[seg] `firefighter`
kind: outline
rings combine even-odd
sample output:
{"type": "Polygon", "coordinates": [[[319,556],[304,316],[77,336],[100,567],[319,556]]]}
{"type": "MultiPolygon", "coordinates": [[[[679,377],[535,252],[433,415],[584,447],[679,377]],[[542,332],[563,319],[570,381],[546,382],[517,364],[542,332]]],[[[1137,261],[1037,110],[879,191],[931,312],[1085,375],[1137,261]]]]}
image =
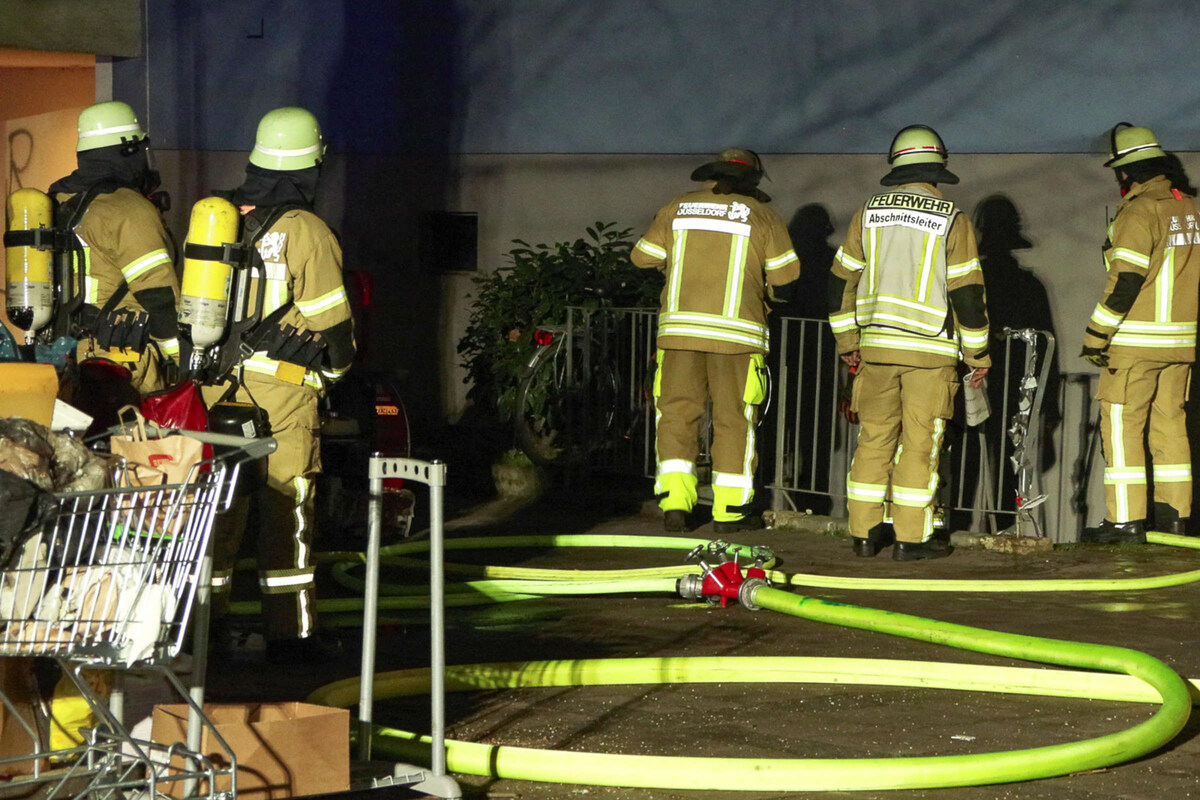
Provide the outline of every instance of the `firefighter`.
{"type": "Polygon", "coordinates": [[[762,527],[761,517],[751,513],[757,457],[755,443],[758,407],[765,399],[767,387],[765,356],[768,349],[766,296],[772,289],[797,280],[801,268],[782,219],[767,204],[771,199],[757,187],[764,173],[760,158],[752,151],[736,148],[723,150],[716,159],[697,168],[690,177],[704,186],[674,198],[659,210],[651,226],[632,251],[635,266],[665,271],[657,335],[658,365],[654,389],[656,412],[656,484],[667,532],[688,530],[687,516],[697,501],[698,427],[709,397],[712,401],[713,429],[712,456],[713,518],[715,532],[731,532],[762,527]]]}
{"type": "MultiPolygon", "coordinates": [[[[244,340],[250,353],[235,364],[232,387],[211,387],[205,394],[263,408],[278,446],[267,462],[267,485],[252,496],[257,509],[256,549],[268,658],[281,664],[335,658],[341,643],[317,629],[312,543],[314,536],[314,479],[321,469],[317,402],[329,386],[346,374],[355,354],[351,309],[343,282],[341,246],[332,229],[312,211],[325,147],[317,119],[305,109],[289,106],[269,111],[260,121],[242,185],[227,194],[243,215],[243,242],[257,248],[266,282],[260,321],[244,340]]],[[[213,588],[219,610],[227,601],[232,570],[249,513],[249,502],[240,500],[222,525],[214,559],[213,588]]]]}
{"type": "Polygon", "coordinates": [[[984,284],[971,220],[939,192],[937,184],[958,184],[958,177],[946,168],[947,150],[936,132],[925,125],[903,127],[894,137],[887,162],[893,167],[879,182],[888,189],[870,198],[853,216],[846,240],[835,257],[830,282],[830,320],[842,360],[855,372],[851,408],[858,414],[861,427],[848,481],[848,512],[855,554],[872,557],[895,541],[892,555],[895,560],[931,559],[950,555],[951,547],[933,535],[939,457],[946,423],[952,416],[958,384],[957,364],[961,358],[972,371],[970,381],[978,388],[990,365],[984,284]],[[889,506],[893,527],[884,523],[889,506]]]}
{"type": "Polygon", "coordinates": [[[82,307],[75,321],[82,333],[77,359],[103,358],[120,362],[131,370],[133,386],[143,395],[166,387],[168,360],[178,361],[179,349],[176,310],[180,286],[174,267],[174,244],[163,224],[161,213],[169,204],[164,193],[158,192],[159,176],[150,165],[148,139],[130,106],[121,102],[104,102],[85,108],[78,118],[77,170],[50,185],[49,193],[57,200],[56,226],[72,232],[82,264],[82,307]]]}
{"type": "Polygon", "coordinates": [[[1104,165],[1113,169],[1123,198],[1110,225],[1103,255],[1108,275],[1102,295],[1086,326],[1082,356],[1101,370],[1098,388],[1104,456],[1106,516],[1099,527],[1084,530],[1084,542],[1144,542],[1147,511],[1147,476],[1145,448],[1148,443],[1152,464],[1154,530],[1185,534],[1191,507],[1191,461],[1186,430],[1184,405],[1194,357],[1197,319],[1197,294],[1200,283],[1200,216],[1192,189],[1179,163],[1163,151],[1151,130],[1121,122],[1110,131],[1111,156],[1104,165]]]}

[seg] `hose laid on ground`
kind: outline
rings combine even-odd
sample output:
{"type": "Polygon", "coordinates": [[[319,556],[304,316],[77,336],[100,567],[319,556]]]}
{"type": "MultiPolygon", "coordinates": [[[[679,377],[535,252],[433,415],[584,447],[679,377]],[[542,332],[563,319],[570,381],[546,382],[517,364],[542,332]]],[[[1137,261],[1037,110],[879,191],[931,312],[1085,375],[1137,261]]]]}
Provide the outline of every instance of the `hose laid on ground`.
{"type": "MultiPolygon", "coordinates": [[[[485,578],[446,586],[446,606],[457,607],[523,600],[549,595],[673,592],[675,579],[698,571],[695,565],[609,570],[575,570],[446,564],[447,571],[481,575],[485,578]]],[[[961,579],[867,578],[789,573],[768,568],[768,576],[774,584],[814,588],[884,591],[939,592],[1018,592],[1142,591],[1200,582],[1200,569],[1149,577],[1105,579],[961,579]]],[[[707,544],[709,540],[683,537],[578,534],[574,535],[527,535],[492,537],[462,537],[445,539],[446,550],[573,547],[606,547],[689,550],[707,544]]],[[[380,583],[380,610],[413,610],[428,607],[428,589],[418,585],[380,583]]],[[[362,591],[363,581],[350,573],[365,560],[362,552],[338,551],[318,554],[321,562],[333,562],[332,576],[341,586],[362,591]]],[[[384,563],[402,566],[424,566],[424,561],[406,560],[406,556],[428,552],[428,540],[400,542],[380,549],[384,563]]],[[[1148,531],[1147,542],[1200,550],[1200,538],[1148,531]]],[[[319,613],[347,613],[361,609],[363,600],[356,598],[318,599],[317,606],[319,613]]],[[[258,601],[237,601],[230,606],[231,613],[248,616],[261,612],[258,601]]],[[[750,554],[755,548],[732,544],[730,553],[750,554]]],[[[254,568],[253,560],[238,562],[238,568],[254,568]]]]}
{"type": "MultiPolygon", "coordinates": [[[[696,682],[827,682],[930,686],[978,691],[997,691],[1117,700],[1161,701],[1161,708],[1149,719],[1129,729],[1091,739],[1022,750],[964,755],[904,758],[822,759],[759,759],[629,755],[554,751],[446,740],[447,766],[451,771],[502,778],[599,785],[686,789],[709,785],[749,791],[838,791],[949,787],[1030,780],[1112,765],[1142,756],[1169,742],[1186,725],[1192,706],[1191,687],[1161,661],[1129,649],[989,631],[885,611],[824,602],[747,581],[746,604],[812,620],[896,635],[996,655],[1120,674],[1111,675],[956,664],[843,659],[743,658],[677,658],[562,661],[447,667],[447,690],[696,682]]],[[[396,758],[428,760],[430,739],[408,732],[382,727],[375,736],[376,750],[396,758]]],[[[376,675],[375,694],[380,698],[428,692],[427,669],[376,675]]],[[[357,678],[319,688],[310,698],[312,702],[349,707],[357,700],[357,678]]]]}
{"type": "MultiPolygon", "coordinates": [[[[1161,662],[1135,651],[992,632],[885,612],[827,603],[762,586],[753,595],[758,605],[793,615],[1019,658],[1126,673],[1121,687],[1067,676],[1071,688],[1050,689],[1046,675],[1065,675],[1059,671],[1031,670],[1040,676],[1023,690],[1010,676],[1002,690],[1110,699],[1162,700],[1163,706],[1151,719],[1125,731],[1086,741],[1003,753],[903,759],[707,759],[558,752],[447,741],[447,764],[452,771],[521,779],[663,788],[693,788],[698,774],[715,770],[722,784],[752,790],[924,788],[1027,780],[1128,761],[1162,746],[1182,729],[1192,708],[1188,685],[1161,662]],[[1135,678],[1146,682],[1140,692],[1127,686],[1135,678]]],[[[562,594],[673,593],[677,577],[697,572],[695,565],[621,570],[562,570],[452,565],[455,570],[488,576],[448,587],[447,606],[482,604],[562,594]]],[[[654,659],[447,668],[448,689],[617,683],[652,683],[715,680],[735,682],[763,672],[742,662],[729,674],[715,667],[712,659],[670,659],[670,669],[654,659]]],[[[843,578],[770,572],[772,578],[787,584],[859,589],[937,591],[1076,591],[1152,589],[1200,580],[1200,569],[1172,575],[1130,579],[1036,580],[937,580],[843,578]]],[[[458,537],[446,541],[447,550],[514,547],[606,547],[691,549],[708,541],[688,538],[599,535],[458,537]]],[[[897,685],[935,685],[931,672],[971,672],[976,678],[943,679],[942,685],[981,690],[996,686],[977,678],[999,668],[957,665],[918,664],[908,673],[894,661],[862,682],[897,685]]],[[[429,741],[411,733],[381,728],[378,747],[404,758],[428,758],[429,741]]],[[[428,672],[416,670],[377,676],[376,693],[381,697],[428,691],[428,672]]],[[[386,609],[419,609],[429,602],[423,587],[384,585],[379,607],[386,609]]],[[[312,701],[351,706],[357,698],[357,678],[317,690],[312,701]],[[350,688],[350,695],[339,699],[336,692],[350,688]]],[[[334,573],[344,586],[362,588],[349,570],[363,558],[359,553],[326,553],[321,560],[335,562],[334,573]]],[[[407,541],[383,549],[389,563],[406,565],[405,556],[428,551],[427,541],[407,541]]],[[[821,680],[810,672],[798,673],[771,667],[779,659],[754,659],[768,664],[769,681],[821,680]]],[[[320,600],[322,613],[350,612],[361,606],[361,599],[320,600]]],[[[1147,537],[1154,543],[1200,548],[1198,541],[1154,532],[1147,537]]],[[[235,612],[251,613],[256,603],[237,603],[235,612]]],[[[835,681],[850,682],[839,663],[835,681]]]]}
{"type": "MultiPolygon", "coordinates": [[[[911,579],[826,576],[770,570],[771,561],[765,565],[772,583],[799,587],[886,591],[953,592],[1011,592],[1136,591],[1171,587],[1200,581],[1200,569],[1159,576],[1109,579],[911,579]]],[[[486,579],[446,587],[451,594],[461,585],[476,593],[510,594],[531,580],[554,588],[553,594],[570,594],[569,585],[574,582],[597,582],[611,593],[619,592],[619,582],[630,581],[629,592],[654,591],[641,581],[676,578],[697,572],[697,567],[689,564],[662,567],[613,570],[575,570],[446,564],[448,571],[481,575],[486,579]],[[508,578],[521,584],[503,583],[508,578]]],[[[707,540],[681,537],[579,534],[449,538],[445,542],[446,550],[577,547],[608,547],[687,550],[707,544],[707,540]]],[[[333,576],[346,588],[362,590],[362,581],[349,573],[362,560],[362,553],[326,553],[323,560],[334,561],[333,576]]],[[[415,566],[421,563],[403,557],[428,551],[428,541],[410,541],[391,545],[380,550],[385,564],[415,566]]],[[[1200,550],[1199,538],[1152,532],[1146,536],[1153,543],[1200,550]]],[[[381,583],[380,595],[416,594],[413,586],[381,583]]],[[[754,549],[732,544],[730,553],[749,554],[754,549]]],[[[593,593],[582,589],[579,594],[593,593]]]]}
{"type": "MultiPolygon", "coordinates": [[[[1186,725],[1196,691],[1159,660],[1132,650],[996,632],[795,595],[757,582],[748,582],[744,603],[807,619],[880,632],[997,655],[1120,674],[1089,673],[913,662],[863,662],[855,669],[844,659],[629,659],[447,667],[447,689],[712,681],[824,681],[952,688],[1162,703],[1160,709],[1148,720],[1126,730],[1093,739],[1024,750],[956,756],[867,759],[726,759],[563,752],[447,740],[447,766],[452,771],[503,778],[654,788],[696,788],[699,776],[712,774],[714,785],[761,791],[927,788],[1029,780],[1120,763],[1151,752],[1168,742],[1186,725]]],[[[448,586],[448,606],[571,594],[674,592],[676,577],[697,571],[694,565],[630,570],[556,570],[492,567],[455,567],[490,577],[448,586]]],[[[1156,588],[1200,580],[1200,569],[1175,575],[1131,579],[939,581],[833,578],[772,572],[771,576],[797,586],[812,580],[830,587],[923,590],[953,584],[956,591],[1056,590],[1067,591],[1156,588]]],[[[572,535],[459,538],[447,540],[446,549],[583,546],[685,548],[706,544],[705,540],[664,537],[572,535]]],[[[381,727],[375,740],[378,750],[399,758],[428,760],[430,740],[412,733],[381,727]]],[[[428,692],[427,669],[376,675],[377,698],[428,692]]],[[[310,699],[314,702],[350,706],[358,699],[357,678],[320,688],[310,699]]],[[[389,586],[398,596],[380,597],[382,608],[421,608],[427,601],[424,587],[389,586]]],[[[390,564],[428,549],[426,542],[408,541],[384,549],[390,564]]],[[[357,585],[349,571],[360,554],[335,554],[335,572],[344,586],[357,585]]],[[[1150,533],[1150,542],[1197,547],[1195,539],[1150,533]]],[[[361,600],[322,600],[321,611],[348,611],[361,600]]]]}

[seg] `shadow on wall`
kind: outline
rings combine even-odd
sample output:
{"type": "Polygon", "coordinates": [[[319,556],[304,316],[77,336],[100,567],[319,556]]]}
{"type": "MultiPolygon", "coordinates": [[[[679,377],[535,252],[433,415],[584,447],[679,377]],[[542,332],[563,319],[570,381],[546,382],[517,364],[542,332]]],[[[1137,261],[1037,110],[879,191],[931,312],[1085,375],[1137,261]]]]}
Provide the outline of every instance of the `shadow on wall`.
{"type": "Polygon", "coordinates": [[[395,4],[387,0],[367,0],[344,4],[346,42],[326,102],[329,114],[341,127],[339,137],[346,151],[343,193],[346,208],[341,232],[346,268],[370,272],[374,287],[372,306],[358,336],[363,366],[391,374],[396,380],[415,427],[414,444],[420,449],[420,429],[437,423],[440,415],[438,340],[441,276],[420,267],[418,257],[418,219],[421,211],[445,209],[451,169],[450,157],[460,136],[461,81],[454,68],[461,23],[455,6],[430,0],[395,4]]]}
{"type": "Polygon", "coordinates": [[[801,266],[801,278],[791,286],[784,313],[788,315],[818,319],[824,319],[828,313],[827,299],[829,274],[836,251],[827,240],[836,230],[829,212],[823,205],[814,203],[802,206],[796,211],[788,225],[788,230],[794,249],[799,257],[801,266]]]}
{"type": "MultiPolygon", "coordinates": [[[[1010,458],[1014,454],[1007,427],[1020,408],[1025,347],[1015,341],[1010,351],[1002,331],[1031,329],[1055,334],[1048,294],[1040,280],[1021,263],[1018,253],[1035,247],[1023,234],[1020,213],[1008,196],[995,193],[982,200],[974,210],[973,217],[985,287],[991,337],[990,346],[993,365],[987,386],[992,413],[981,430],[965,428],[961,394],[955,420],[946,436],[952,450],[962,449],[965,455],[960,485],[953,488],[953,496],[963,501],[955,505],[976,508],[1007,508],[1018,486],[1010,458]],[[973,454],[979,447],[986,451],[987,472],[981,472],[984,466],[973,454]]],[[[1030,424],[1041,424],[1040,475],[1044,477],[1059,459],[1054,447],[1054,432],[1063,420],[1059,404],[1060,380],[1057,349],[1052,355],[1040,413],[1030,424]]],[[[1011,517],[972,513],[968,524],[965,517],[954,520],[957,525],[969,524],[971,530],[994,531],[1011,523],[1011,517]]],[[[1039,346],[1037,370],[1040,375],[1045,353],[1039,346]]],[[[943,477],[953,484],[960,481],[957,476],[943,477]]]]}
{"type": "MultiPolygon", "coordinates": [[[[827,334],[827,300],[829,273],[836,250],[828,241],[835,231],[830,214],[824,206],[813,203],[797,208],[787,226],[792,245],[800,260],[801,274],[799,279],[778,292],[782,303],[772,304],[770,320],[771,351],[768,357],[775,380],[780,380],[784,370],[780,316],[817,320],[815,324],[805,323],[788,336],[792,350],[787,357],[787,369],[794,370],[809,364],[800,384],[805,388],[794,397],[792,410],[783,413],[778,398],[770,401],[759,429],[759,476],[762,483],[777,481],[801,486],[821,485],[817,474],[829,472],[833,430],[834,393],[838,390],[831,377],[810,366],[821,363],[822,341],[827,334]],[[784,424],[785,438],[799,432],[802,438],[815,437],[812,448],[784,448],[784,457],[777,474],[776,460],[780,443],[776,434],[779,413],[795,414],[784,424]]],[[[818,514],[832,513],[831,499],[823,493],[800,493],[798,508],[809,509],[818,514]]]]}
{"type": "MultiPolygon", "coordinates": [[[[1007,328],[1041,330],[1056,334],[1048,295],[1045,287],[1033,272],[1023,266],[1016,255],[1017,251],[1032,249],[1034,245],[1023,235],[1020,213],[1009,197],[1002,194],[993,194],[980,201],[974,212],[980,262],[984,277],[990,328],[995,333],[1007,328]]],[[[1057,348],[1052,356],[1047,383],[1044,389],[1041,466],[1043,473],[1055,464],[1057,456],[1052,447],[1053,434],[1061,422],[1062,415],[1058,405],[1060,374],[1057,348]]],[[[1000,409],[1005,399],[999,393],[1003,391],[1001,381],[991,381],[988,388],[993,409],[1000,409]]],[[[1012,385],[1009,399],[1010,407],[1020,386],[1012,385]]]]}

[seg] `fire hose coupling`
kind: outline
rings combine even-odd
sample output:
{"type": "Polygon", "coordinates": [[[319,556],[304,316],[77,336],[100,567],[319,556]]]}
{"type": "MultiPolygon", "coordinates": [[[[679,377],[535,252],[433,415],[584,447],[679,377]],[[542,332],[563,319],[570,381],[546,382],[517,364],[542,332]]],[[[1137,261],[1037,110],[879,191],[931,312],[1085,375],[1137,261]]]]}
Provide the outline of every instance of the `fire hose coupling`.
{"type": "Polygon", "coordinates": [[[754,579],[766,584],[766,575],[763,565],[774,556],[767,548],[751,548],[751,554],[754,558],[754,565],[748,566],[744,574],[739,561],[741,549],[720,540],[716,540],[704,545],[699,545],[687,554],[686,560],[695,562],[701,569],[701,573],[684,576],[677,581],[677,590],[683,598],[691,600],[707,599],[711,603],[719,602],[722,607],[726,606],[729,600],[739,600],[739,589],[747,579],[754,579]],[[718,558],[721,562],[714,567],[703,558],[705,554],[718,558]]]}
{"type": "Polygon", "coordinates": [[[745,580],[739,587],[738,598],[739,603],[745,608],[750,611],[757,611],[762,609],[753,601],[758,590],[764,587],[769,586],[769,582],[763,578],[752,577],[745,580]]]}

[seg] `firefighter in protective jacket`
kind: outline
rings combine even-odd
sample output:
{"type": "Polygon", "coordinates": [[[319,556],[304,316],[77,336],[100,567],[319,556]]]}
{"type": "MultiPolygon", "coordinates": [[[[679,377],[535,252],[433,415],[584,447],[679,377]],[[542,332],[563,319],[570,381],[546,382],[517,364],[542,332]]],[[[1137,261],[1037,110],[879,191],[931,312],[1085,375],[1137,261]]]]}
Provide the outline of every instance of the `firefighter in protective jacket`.
{"type": "MultiPolygon", "coordinates": [[[[312,542],[314,535],[314,479],[321,467],[317,402],[329,385],[344,376],[355,354],[351,309],[343,281],[341,247],[333,231],[312,211],[324,146],[317,118],[303,108],[288,107],[273,110],[261,118],[243,184],[229,194],[243,215],[244,242],[253,243],[261,257],[265,286],[261,323],[245,339],[251,352],[235,367],[236,402],[256,404],[266,411],[277,449],[267,462],[267,486],[257,492],[257,561],[269,660],[288,663],[329,657],[337,653],[338,643],[317,630],[312,542]]],[[[228,598],[233,565],[249,510],[244,500],[237,505],[217,542],[212,589],[228,598]]],[[[205,392],[211,398],[220,386],[205,392]]]]}
{"type": "Polygon", "coordinates": [[[82,261],[82,307],[75,321],[82,333],[77,355],[80,361],[97,356],[120,362],[131,370],[133,385],[142,395],[166,387],[165,359],[177,360],[179,352],[176,311],[180,285],[174,269],[174,244],[165,229],[159,208],[150,198],[166,197],[158,192],[159,174],[149,167],[149,141],[130,106],[121,102],[107,102],[89,106],[78,119],[77,170],[53,183],[48,191],[57,201],[56,226],[69,230],[78,244],[77,255],[82,261]]]}
{"type": "Polygon", "coordinates": [[[972,381],[977,387],[990,365],[984,285],[971,220],[937,190],[937,183],[958,183],[958,178],[945,167],[948,152],[935,131],[920,125],[903,128],[894,138],[888,159],[893,168],[880,182],[889,189],[869,199],[853,217],[845,242],[835,256],[830,283],[830,321],[842,359],[856,372],[851,403],[861,425],[847,487],[849,520],[856,555],[872,557],[895,540],[893,559],[926,559],[949,555],[950,547],[933,536],[933,518],[938,479],[938,462],[946,423],[952,416],[958,384],[957,363],[961,359],[973,370],[972,381]],[[889,505],[895,534],[884,522],[889,505]]]}
{"type": "Polygon", "coordinates": [[[661,269],[666,273],[657,331],[658,363],[654,389],[656,409],[656,485],[667,531],[687,530],[687,516],[697,501],[698,426],[711,396],[713,421],[712,470],[714,529],[720,533],[761,527],[761,519],[750,513],[757,460],[755,440],[758,409],[766,394],[767,311],[764,294],[799,277],[800,265],[781,217],[766,205],[771,199],[757,187],[764,171],[756,153],[730,148],[693,172],[692,180],[705,182],[703,188],[675,197],[659,210],[651,227],[634,248],[631,259],[637,267],[661,269]]]}
{"type": "Polygon", "coordinates": [[[1108,274],[1103,294],[1087,324],[1082,355],[1101,370],[1098,389],[1105,468],[1106,517],[1099,527],[1085,530],[1084,541],[1115,542],[1144,542],[1147,495],[1146,443],[1151,455],[1154,502],[1152,522],[1155,530],[1186,534],[1192,499],[1191,463],[1184,409],[1195,350],[1200,269],[1200,212],[1194,199],[1195,193],[1177,160],[1162,150],[1152,130],[1120,122],[1110,133],[1111,153],[1104,165],[1114,170],[1123,198],[1109,229],[1103,256],[1108,274]]]}

